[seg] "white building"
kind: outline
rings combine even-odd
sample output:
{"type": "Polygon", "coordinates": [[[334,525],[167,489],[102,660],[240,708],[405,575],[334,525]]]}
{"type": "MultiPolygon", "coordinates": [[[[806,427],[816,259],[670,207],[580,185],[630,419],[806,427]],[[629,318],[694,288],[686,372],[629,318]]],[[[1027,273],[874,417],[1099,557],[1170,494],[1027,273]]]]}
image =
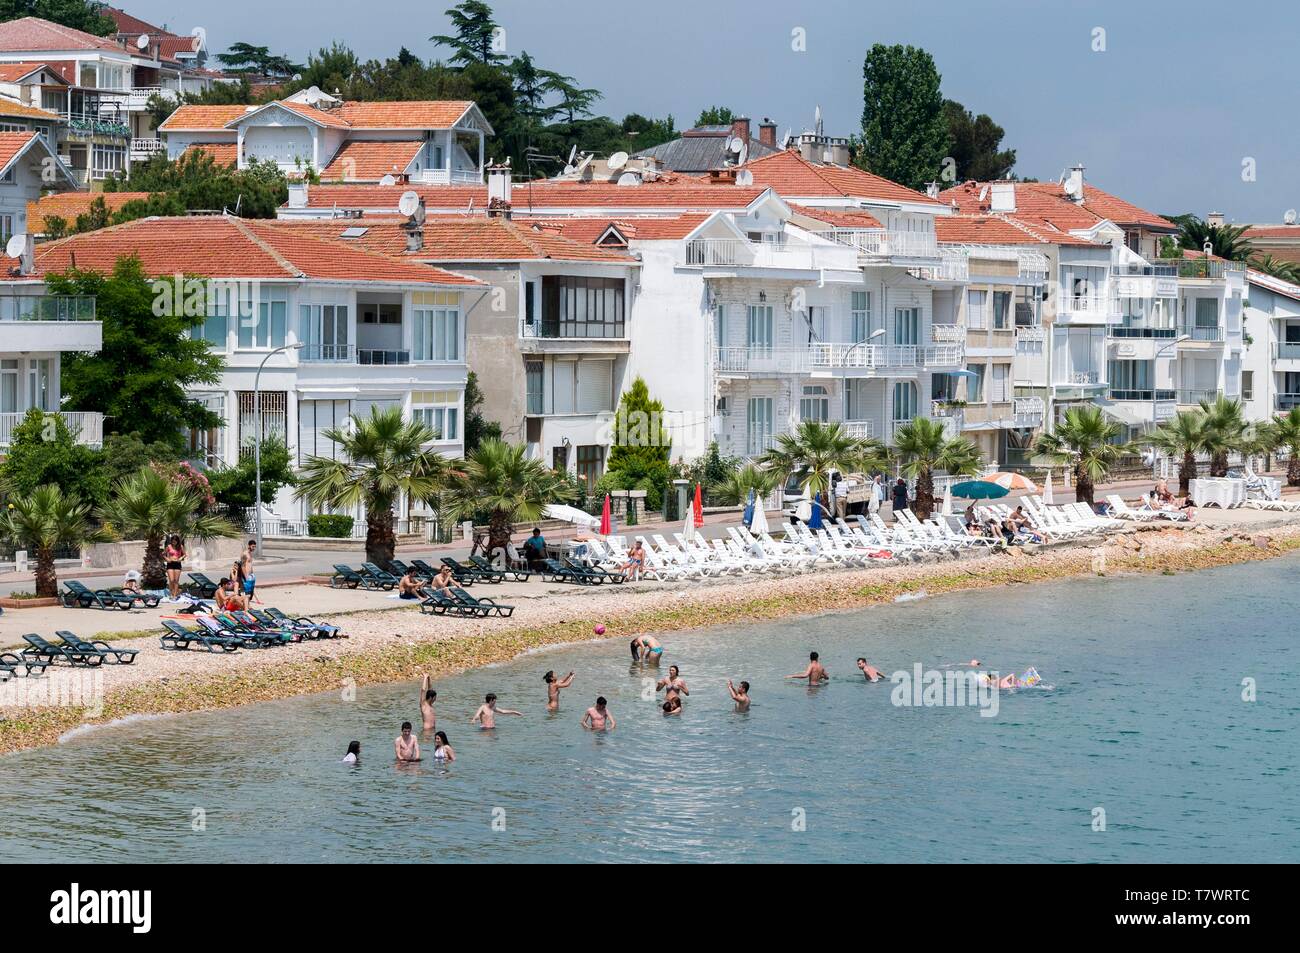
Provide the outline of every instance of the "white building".
{"type": "Polygon", "coordinates": [[[1249,420],[1264,421],[1300,405],[1300,286],[1250,269],[1248,273],[1247,305],[1244,311],[1245,332],[1247,336],[1242,367],[1242,397],[1249,420]]]}

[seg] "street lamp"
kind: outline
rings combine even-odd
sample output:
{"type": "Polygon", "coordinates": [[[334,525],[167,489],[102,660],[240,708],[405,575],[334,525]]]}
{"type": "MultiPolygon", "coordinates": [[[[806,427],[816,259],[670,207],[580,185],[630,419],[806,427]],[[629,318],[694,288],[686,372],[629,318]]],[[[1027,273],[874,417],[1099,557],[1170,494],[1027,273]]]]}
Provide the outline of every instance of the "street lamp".
{"type": "MultiPolygon", "coordinates": [[[[841,360],[842,367],[841,380],[842,382],[841,389],[846,392],[847,388],[847,375],[848,359],[855,349],[869,343],[875,339],[883,336],[887,333],[884,328],[878,328],[868,334],[866,338],[851,345],[844,353],[841,360]]],[[[845,410],[847,410],[847,397],[845,397],[845,410]]]]}
{"type": "Polygon", "coordinates": [[[1156,364],[1162,353],[1192,338],[1190,334],[1183,334],[1178,336],[1173,340],[1158,348],[1155,352],[1152,369],[1152,422],[1153,432],[1157,424],[1157,391],[1155,386],[1156,382],[1156,364]]]}
{"type": "Polygon", "coordinates": [[[260,464],[260,451],[262,436],[262,423],[260,405],[260,376],[268,360],[277,353],[301,350],[304,346],[301,342],[278,347],[267,353],[260,363],[255,376],[254,395],[255,411],[254,432],[255,456],[255,497],[256,551],[259,558],[263,555],[263,534],[260,508],[262,503],[260,464]]]}

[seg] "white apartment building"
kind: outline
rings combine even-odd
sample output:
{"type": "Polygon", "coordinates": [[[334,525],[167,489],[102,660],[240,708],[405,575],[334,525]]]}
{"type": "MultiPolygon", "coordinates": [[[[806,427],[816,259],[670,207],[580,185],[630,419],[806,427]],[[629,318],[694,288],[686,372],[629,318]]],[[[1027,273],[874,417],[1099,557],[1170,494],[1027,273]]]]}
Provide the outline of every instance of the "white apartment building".
{"type": "Polygon", "coordinates": [[[1250,269],[1247,276],[1247,301],[1244,310],[1245,333],[1248,339],[1244,347],[1241,396],[1249,419],[1262,422],[1300,405],[1300,286],[1250,269]]]}

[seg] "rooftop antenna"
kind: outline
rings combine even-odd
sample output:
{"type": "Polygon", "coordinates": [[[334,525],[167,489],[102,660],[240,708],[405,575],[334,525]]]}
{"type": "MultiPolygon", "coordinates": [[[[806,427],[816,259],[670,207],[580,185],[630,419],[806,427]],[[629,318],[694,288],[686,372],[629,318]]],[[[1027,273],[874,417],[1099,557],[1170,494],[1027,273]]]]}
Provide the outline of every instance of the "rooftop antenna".
{"type": "Polygon", "coordinates": [[[137,48],[142,51],[147,50],[150,42],[147,34],[142,34],[137,37],[136,44],[137,48]]]}
{"type": "Polygon", "coordinates": [[[574,160],[577,153],[577,144],[575,143],[572,147],[565,165],[563,174],[570,175],[575,171],[574,160]]]}
{"type": "Polygon", "coordinates": [[[788,149],[792,138],[792,130],[788,129],[787,130],[781,142],[781,148],[783,152],[788,149]]]}
{"type": "Polygon", "coordinates": [[[636,186],[641,184],[641,178],[635,172],[625,172],[617,179],[617,185],[622,186],[636,186]]]}
{"type": "Polygon", "coordinates": [[[1297,218],[1297,211],[1294,209],[1290,209],[1285,212],[1283,219],[1284,224],[1288,225],[1292,225],[1296,224],[1297,218]]]}
{"type": "Polygon", "coordinates": [[[415,215],[419,207],[419,194],[412,190],[407,190],[399,197],[398,208],[399,212],[404,216],[409,218],[415,215]]]}
{"type": "Polygon", "coordinates": [[[626,165],[629,158],[628,153],[622,151],[618,151],[609,156],[607,160],[607,167],[612,172],[616,172],[622,170],[626,165]]]}
{"type": "Polygon", "coordinates": [[[815,133],[820,138],[823,134],[823,120],[820,105],[815,106],[815,133]]]}
{"type": "Polygon", "coordinates": [[[390,174],[385,174],[379,181],[380,186],[392,186],[396,184],[396,180],[394,176],[390,174]]]}
{"type": "Polygon", "coordinates": [[[752,171],[745,169],[741,169],[736,173],[735,185],[743,187],[752,186],[754,179],[752,171]]]}

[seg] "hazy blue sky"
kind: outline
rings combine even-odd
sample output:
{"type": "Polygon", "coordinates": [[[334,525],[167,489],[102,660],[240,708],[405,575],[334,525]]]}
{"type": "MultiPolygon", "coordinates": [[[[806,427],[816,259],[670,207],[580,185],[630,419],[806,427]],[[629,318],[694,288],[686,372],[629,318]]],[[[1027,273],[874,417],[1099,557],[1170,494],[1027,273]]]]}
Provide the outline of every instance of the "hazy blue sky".
{"type": "MultiPolygon", "coordinates": [[[[597,109],[620,119],[626,112],[674,116],[679,129],[690,125],[704,105],[719,104],[799,130],[811,124],[814,106],[821,104],[828,134],[860,132],[862,58],[872,42],[919,44],[936,58],[946,95],[991,116],[1007,130],[1004,144],[1018,149],[1017,173],[1052,180],[1075,161],[1085,164],[1089,181],[1160,213],[1224,211],[1231,221],[1280,221],[1285,210],[1300,207],[1300,125],[1296,121],[1300,4],[1283,0],[1233,4],[1215,0],[988,0],[930,0],[926,3],[824,0],[806,6],[771,0],[497,0],[493,5],[512,53],[526,49],[538,62],[605,92],[597,109]],[[806,31],[806,53],[791,50],[794,28],[806,31]],[[1093,30],[1105,29],[1105,52],[1093,52],[1093,30]],[[1254,159],[1255,181],[1243,181],[1243,159],[1254,159]]],[[[426,59],[440,54],[426,37],[445,31],[447,0],[391,0],[373,5],[342,0],[284,4],[259,0],[118,0],[128,11],[181,33],[203,25],[214,53],[241,39],[299,58],[336,39],[345,42],[363,58],[391,56],[402,44],[426,59]]]]}

